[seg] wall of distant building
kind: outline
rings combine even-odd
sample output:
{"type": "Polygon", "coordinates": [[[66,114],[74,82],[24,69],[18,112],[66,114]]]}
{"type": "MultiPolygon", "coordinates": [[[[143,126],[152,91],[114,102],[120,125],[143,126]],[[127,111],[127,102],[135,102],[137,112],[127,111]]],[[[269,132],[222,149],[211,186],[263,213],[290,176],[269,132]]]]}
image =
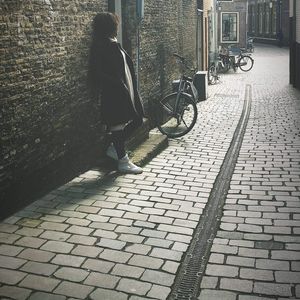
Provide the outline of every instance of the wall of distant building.
{"type": "Polygon", "coordinates": [[[289,26],[289,1],[285,0],[269,0],[265,1],[253,0],[248,0],[248,32],[249,36],[255,37],[256,41],[261,41],[263,42],[277,44],[281,46],[289,44],[289,37],[290,33],[289,26]]]}

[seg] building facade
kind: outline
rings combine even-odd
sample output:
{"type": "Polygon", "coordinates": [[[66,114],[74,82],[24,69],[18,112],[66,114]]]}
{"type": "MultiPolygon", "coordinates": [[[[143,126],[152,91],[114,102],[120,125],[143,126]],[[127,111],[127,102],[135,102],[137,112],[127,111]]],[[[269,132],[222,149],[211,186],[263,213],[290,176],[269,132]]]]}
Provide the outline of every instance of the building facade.
{"type": "Polygon", "coordinates": [[[1,83],[0,118],[1,141],[0,146],[0,196],[1,213],[23,206],[36,196],[64,182],[93,165],[98,158],[104,155],[104,147],[105,129],[94,106],[87,88],[87,70],[91,32],[91,22],[96,13],[103,11],[114,10],[122,16],[122,29],[119,35],[119,40],[135,61],[139,77],[140,90],[147,113],[152,100],[162,96],[171,90],[171,81],[179,77],[179,68],[172,56],[173,51],[188,57],[195,65],[197,61],[197,0],[147,0],[144,4],[144,16],[141,22],[137,17],[137,0],[90,0],[72,1],[66,0],[52,1],[27,0],[29,1],[12,0],[0,2],[1,27],[0,46],[0,79],[1,83]]]}
{"type": "Polygon", "coordinates": [[[247,1],[239,0],[217,0],[218,22],[218,41],[219,45],[225,45],[223,46],[234,45],[244,47],[246,46],[247,32],[247,1]]]}
{"type": "Polygon", "coordinates": [[[290,0],[290,29],[291,34],[290,47],[290,83],[296,88],[300,90],[300,1],[296,0],[290,0]]]}
{"type": "Polygon", "coordinates": [[[289,0],[248,0],[248,32],[249,36],[254,37],[256,41],[259,41],[267,43],[272,43],[281,46],[289,44],[290,35],[289,24],[289,0]]]}

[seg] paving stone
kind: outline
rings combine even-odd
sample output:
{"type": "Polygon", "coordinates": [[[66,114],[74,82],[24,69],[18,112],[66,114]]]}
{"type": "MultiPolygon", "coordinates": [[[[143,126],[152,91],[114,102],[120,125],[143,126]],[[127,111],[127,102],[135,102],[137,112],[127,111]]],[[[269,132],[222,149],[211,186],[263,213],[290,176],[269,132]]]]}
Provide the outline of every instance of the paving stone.
{"type": "Polygon", "coordinates": [[[189,245],[184,243],[177,242],[176,241],[172,247],[172,250],[176,251],[185,252],[187,251],[189,245]]]}
{"type": "Polygon", "coordinates": [[[34,262],[28,261],[21,269],[21,271],[42,275],[49,276],[55,272],[57,270],[58,266],[52,264],[46,263],[34,262]]]}
{"type": "Polygon", "coordinates": [[[91,270],[104,273],[109,273],[115,264],[116,263],[101,260],[97,259],[87,259],[82,266],[82,268],[89,270],[91,270]]]}
{"type": "Polygon", "coordinates": [[[149,222],[161,224],[172,224],[174,222],[174,218],[166,217],[162,216],[150,215],[149,220],[148,218],[149,222]]]}
{"type": "Polygon", "coordinates": [[[140,235],[126,234],[121,234],[118,238],[119,240],[130,243],[142,243],[145,238],[146,237],[138,236],[140,235]]]}
{"type": "Polygon", "coordinates": [[[49,262],[55,255],[56,254],[46,251],[40,250],[27,248],[18,255],[18,257],[23,258],[29,260],[41,262],[49,262]]]}
{"type": "Polygon", "coordinates": [[[255,259],[253,258],[244,257],[236,256],[228,256],[226,260],[226,264],[239,266],[243,266],[254,267],[255,263],[255,259]]]}
{"type": "Polygon", "coordinates": [[[152,230],[148,229],[144,229],[141,233],[141,235],[149,237],[158,238],[164,239],[165,238],[167,233],[162,231],[152,230]]]}
{"type": "Polygon", "coordinates": [[[249,280],[244,280],[228,278],[221,278],[220,283],[220,287],[221,289],[237,291],[240,292],[251,293],[253,289],[253,282],[249,280]]]}
{"type": "Polygon", "coordinates": [[[172,261],[166,261],[163,266],[162,269],[163,270],[170,273],[176,274],[178,270],[180,264],[172,261]]]}
{"type": "Polygon", "coordinates": [[[108,223],[98,222],[92,222],[89,226],[89,227],[97,229],[109,230],[113,230],[118,226],[115,224],[108,223]]]}
{"type": "Polygon", "coordinates": [[[85,259],[85,257],[70,255],[59,254],[55,256],[55,258],[50,262],[52,263],[60,265],[67,266],[80,267],[85,259]]]}
{"type": "Polygon", "coordinates": [[[120,277],[114,276],[109,274],[105,274],[101,273],[91,272],[88,276],[84,282],[84,284],[93,286],[111,289],[114,289],[120,279],[120,277]]]}
{"type": "Polygon", "coordinates": [[[68,243],[75,244],[92,245],[94,245],[96,243],[97,239],[93,237],[80,235],[72,235],[72,237],[67,240],[68,243]]]}
{"type": "Polygon", "coordinates": [[[22,227],[14,233],[24,236],[29,236],[36,237],[41,235],[44,231],[45,230],[34,228],[26,227],[22,227]]]}
{"type": "Polygon", "coordinates": [[[61,253],[70,253],[73,248],[74,248],[74,244],[64,242],[56,241],[48,241],[39,249],[48,251],[52,252],[61,253]]]}
{"type": "MultiPolygon", "coordinates": [[[[300,262],[298,262],[292,261],[291,264],[291,270],[294,271],[300,271],[300,262]]],[[[287,261],[286,263],[288,263],[287,261]]]]}
{"type": "Polygon", "coordinates": [[[278,250],[275,250],[271,251],[271,257],[272,259],[287,260],[296,260],[294,261],[300,260],[300,252],[296,251],[290,251],[278,250]]]}
{"type": "Polygon", "coordinates": [[[291,297],[292,295],[291,289],[291,285],[289,284],[266,283],[259,282],[254,282],[254,287],[253,292],[258,294],[273,295],[280,296],[291,297]]]}
{"type": "Polygon", "coordinates": [[[68,218],[66,221],[66,223],[79,226],[89,226],[91,223],[91,221],[84,219],[76,218],[72,217],[74,218],[68,218]]]}
{"type": "Polygon", "coordinates": [[[54,273],[54,276],[57,278],[64,280],[72,281],[76,282],[80,282],[82,281],[88,276],[89,272],[76,268],[66,267],[62,267],[54,273]]]}
{"type": "Polygon", "coordinates": [[[5,299],[2,297],[7,297],[10,299],[25,300],[30,295],[31,291],[31,290],[26,289],[14,286],[10,286],[2,285],[4,286],[0,286],[0,295],[1,299],[5,299]]]}
{"type": "Polygon", "coordinates": [[[129,261],[128,263],[131,265],[139,266],[144,268],[155,269],[159,269],[162,265],[164,261],[162,259],[158,258],[151,257],[142,255],[133,255],[129,261]]]}
{"type": "Polygon", "coordinates": [[[130,266],[123,264],[116,264],[111,272],[111,274],[116,275],[120,275],[118,276],[125,277],[140,278],[143,273],[144,273],[145,269],[143,268],[138,267],[130,266]]]}
{"type": "Polygon", "coordinates": [[[94,288],[92,287],[76,283],[68,282],[67,282],[63,281],[65,282],[60,283],[58,287],[54,290],[54,294],[55,293],[81,299],[86,299],[87,297],[94,288]]]}
{"type": "Polygon", "coordinates": [[[276,282],[281,283],[295,283],[299,284],[300,282],[300,272],[284,271],[277,271],[276,270],[275,275],[276,282]]]}
{"type": "Polygon", "coordinates": [[[231,277],[235,277],[238,275],[239,269],[238,267],[232,266],[223,265],[215,264],[208,264],[206,268],[206,275],[217,276],[231,277]]]}
{"type": "Polygon", "coordinates": [[[26,273],[14,270],[12,270],[0,268],[0,282],[4,284],[15,285],[19,282],[27,275],[26,273]]]}
{"type": "Polygon", "coordinates": [[[274,280],[273,271],[259,270],[247,268],[240,268],[240,278],[247,279],[251,279],[265,281],[272,281],[274,280]]]}
{"type": "Polygon", "coordinates": [[[164,286],[158,285],[153,285],[151,289],[148,293],[147,296],[149,297],[153,297],[155,299],[160,299],[162,300],[167,299],[168,296],[171,290],[170,288],[164,286]]]}
{"type": "Polygon", "coordinates": [[[182,256],[182,253],[177,251],[170,250],[162,248],[153,248],[150,254],[150,256],[159,258],[172,260],[176,261],[180,261],[182,256]]]}
{"type": "Polygon", "coordinates": [[[211,253],[209,258],[209,262],[211,263],[218,264],[223,264],[224,262],[225,256],[224,254],[212,253],[211,253]]]}
{"type": "Polygon", "coordinates": [[[155,246],[165,248],[169,248],[171,244],[174,244],[172,243],[174,242],[163,239],[149,238],[148,238],[145,242],[145,244],[152,245],[150,246],[155,246]]]}
{"type": "Polygon", "coordinates": [[[151,250],[152,249],[151,246],[140,244],[135,244],[131,245],[125,248],[125,249],[127,252],[131,252],[137,254],[147,255],[151,250]]]}
{"type": "Polygon", "coordinates": [[[146,295],[151,288],[152,286],[150,283],[138,281],[137,280],[122,278],[119,283],[116,289],[121,291],[126,292],[131,294],[146,295]]]}
{"type": "Polygon", "coordinates": [[[93,230],[94,229],[89,228],[85,226],[71,225],[73,226],[71,226],[65,231],[73,234],[84,235],[90,235],[93,230]]]}
{"type": "MultiPolygon", "coordinates": [[[[125,220],[127,217],[127,219],[131,219],[132,221],[134,220],[143,221],[147,221],[148,217],[147,215],[139,213],[136,213],[126,212],[124,216],[125,220]]],[[[118,223],[121,224],[123,223],[118,223]]]]}
{"type": "Polygon", "coordinates": [[[49,240],[64,241],[66,241],[71,235],[71,234],[49,230],[48,230],[44,232],[40,235],[41,238],[49,240]]]}
{"type": "Polygon", "coordinates": [[[92,300],[127,300],[128,298],[127,294],[111,290],[104,289],[100,288],[97,288],[96,290],[92,292],[89,296],[92,300]]]}
{"type": "Polygon", "coordinates": [[[201,289],[200,296],[196,299],[201,300],[216,300],[220,299],[227,300],[236,300],[236,294],[232,292],[221,290],[215,290],[207,289],[203,289],[202,291],[201,289]]]}
{"type": "Polygon", "coordinates": [[[86,219],[96,222],[107,222],[111,219],[109,217],[96,214],[90,214],[86,216],[86,219]]]}
{"type": "Polygon", "coordinates": [[[246,232],[259,233],[263,232],[263,230],[262,226],[254,225],[242,224],[238,224],[238,226],[237,230],[239,231],[246,232]]]}
{"type": "Polygon", "coordinates": [[[126,242],[112,239],[102,238],[101,239],[99,243],[97,243],[97,246],[118,250],[119,250],[123,249],[126,245],[126,242]]]}
{"type": "Polygon", "coordinates": [[[24,287],[30,288],[31,289],[49,292],[53,291],[56,286],[60,283],[60,281],[52,278],[35,275],[30,275],[29,273],[19,284],[19,286],[24,287]]]}
{"type": "Polygon", "coordinates": [[[103,250],[103,248],[92,246],[77,245],[72,251],[71,254],[76,255],[84,256],[89,257],[97,257],[103,250]]]}
{"type": "Polygon", "coordinates": [[[270,297],[266,298],[261,296],[257,296],[243,295],[239,295],[239,296],[238,300],[270,300],[274,299],[274,300],[277,298],[268,298],[270,297]]]}
{"type": "Polygon", "coordinates": [[[201,290],[206,289],[216,289],[217,287],[218,281],[218,277],[208,276],[203,276],[201,283],[201,290]]]}
{"type": "Polygon", "coordinates": [[[45,222],[47,221],[43,222],[39,225],[40,230],[41,229],[52,230],[56,231],[60,231],[62,232],[66,230],[69,226],[70,225],[60,223],[50,222],[45,222]]]}
{"type": "Polygon", "coordinates": [[[0,255],[0,267],[2,268],[17,269],[19,268],[26,263],[26,260],[12,257],[6,256],[4,256],[0,255]]]}
{"type": "Polygon", "coordinates": [[[125,263],[129,260],[132,255],[133,254],[123,252],[121,251],[106,249],[100,254],[100,258],[114,262],[125,263]]]}
{"type": "Polygon", "coordinates": [[[299,298],[300,296],[300,285],[296,285],[296,290],[295,288],[296,292],[295,290],[296,296],[297,297],[299,298]]]}
{"type": "Polygon", "coordinates": [[[244,239],[249,240],[250,240],[257,241],[255,240],[264,241],[268,241],[273,239],[273,236],[268,234],[244,234],[244,239]]]}
{"type": "Polygon", "coordinates": [[[273,226],[264,226],[264,232],[270,234],[291,234],[292,230],[290,227],[273,226]]]}
{"type": "Polygon", "coordinates": [[[154,270],[145,270],[142,277],[141,278],[142,280],[147,281],[153,283],[159,284],[167,286],[171,286],[172,285],[175,278],[176,277],[172,274],[154,270]]]}
{"type": "Polygon", "coordinates": [[[240,256],[251,257],[264,258],[268,258],[268,255],[269,251],[267,250],[258,249],[244,248],[239,248],[238,255],[240,256]]]}
{"type": "Polygon", "coordinates": [[[238,247],[234,246],[223,245],[217,244],[213,244],[211,250],[211,252],[214,252],[228,254],[237,254],[238,250],[238,247]]]}
{"type": "Polygon", "coordinates": [[[24,248],[22,247],[10,245],[0,244],[0,254],[10,256],[15,256],[19,254],[24,248]]]}

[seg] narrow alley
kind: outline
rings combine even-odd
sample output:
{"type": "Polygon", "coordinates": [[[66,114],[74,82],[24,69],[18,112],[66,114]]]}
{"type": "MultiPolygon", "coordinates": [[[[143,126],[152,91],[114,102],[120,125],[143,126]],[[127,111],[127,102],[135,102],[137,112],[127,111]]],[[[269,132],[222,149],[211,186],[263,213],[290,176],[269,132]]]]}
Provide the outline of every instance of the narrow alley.
{"type": "Polygon", "coordinates": [[[300,299],[300,93],[289,85],[289,49],[265,45],[257,45],[252,55],[255,61],[252,71],[221,74],[220,83],[208,87],[209,99],[198,104],[199,113],[197,123],[191,132],[181,138],[169,140],[169,146],[144,167],[144,172],[139,175],[121,175],[94,168],[36,201],[0,223],[0,299],[54,300],[89,299],[97,300],[184,299],[215,300],[300,299]]]}

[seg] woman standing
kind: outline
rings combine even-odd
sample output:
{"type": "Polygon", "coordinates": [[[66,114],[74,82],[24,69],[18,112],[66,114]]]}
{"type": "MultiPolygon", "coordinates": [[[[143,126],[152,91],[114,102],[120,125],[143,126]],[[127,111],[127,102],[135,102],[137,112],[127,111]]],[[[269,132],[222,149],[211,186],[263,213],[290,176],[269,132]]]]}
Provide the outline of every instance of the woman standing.
{"type": "Polygon", "coordinates": [[[92,27],[93,29],[92,43],[90,55],[89,77],[92,90],[101,100],[101,118],[108,127],[111,133],[112,138],[111,143],[106,152],[107,156],[117,161],[118,165],[118,170],[123,173],[130,173],[137,174],[142,173],[142,169],[132,163],[129,159],[125,149],[125,142],[134,130],[138,127],[142,125],[144,113],[139,94],[137,90],[137,85],[133,63],[130,57],[117,41],[116,37],[118,31],[119,19],[116,14],[108,13],[99,13],[94,18],[92,27]]]}

